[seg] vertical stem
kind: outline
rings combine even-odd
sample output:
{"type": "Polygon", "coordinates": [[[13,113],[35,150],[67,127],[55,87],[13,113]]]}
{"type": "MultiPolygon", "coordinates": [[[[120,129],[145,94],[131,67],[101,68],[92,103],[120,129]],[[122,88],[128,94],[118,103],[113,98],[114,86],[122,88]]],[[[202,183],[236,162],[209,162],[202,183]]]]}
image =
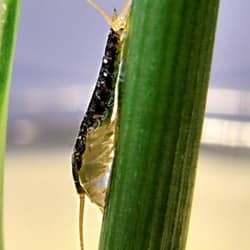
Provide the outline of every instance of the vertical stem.
{"type": "Polygon", "coordinates": [[[0,4],[0,228],[0,250],[4,249],[3,248],[3,226],[2,228],[3,220],[3,182],[3,170],[5,150],[6,138],[7,115],[8,107],[8,100],[10,84],[10,78],[13,64],[14,50],[16,38],[16,34],[18,22],[19,13],[21,2],[20,0],[2,0],[0,4]]]}
{"type": "Polygon", "coordinates": [[[133,0],[124,67],[125,82],[121,84],[121,105],[117,149],[113,169],[109,197],[104,215],[99,250],[105,250],[145,249],[150,250],[184,250],[187,236],[199,146],[206,100],[219,0],[133,0]]]}

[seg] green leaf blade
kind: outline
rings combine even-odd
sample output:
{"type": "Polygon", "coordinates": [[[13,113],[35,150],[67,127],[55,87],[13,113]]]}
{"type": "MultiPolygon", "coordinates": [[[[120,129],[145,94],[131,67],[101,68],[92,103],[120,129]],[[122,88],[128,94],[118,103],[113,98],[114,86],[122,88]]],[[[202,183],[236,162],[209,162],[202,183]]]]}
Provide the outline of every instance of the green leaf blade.
{"type": "Polygon", "coordinates": [[[13,62],[14,52],[18,22],[21,2],[20,0],[3,0],[0,4],[0,225],[1,229],[0,236],[0,249],[3,250],[3,231],[2,227],[3,192],[3,170],[5,151],[6,138],[8,106],[8,102],[10,83],[11,74],[13,62]]]}

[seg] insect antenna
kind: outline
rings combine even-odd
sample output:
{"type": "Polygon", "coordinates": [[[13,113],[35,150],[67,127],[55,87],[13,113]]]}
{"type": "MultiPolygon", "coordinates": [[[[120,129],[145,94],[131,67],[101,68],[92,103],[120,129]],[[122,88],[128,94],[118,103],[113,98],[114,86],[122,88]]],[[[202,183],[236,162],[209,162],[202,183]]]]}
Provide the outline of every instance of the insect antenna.
{"type": "Polygon", "coordinates": [[[132,0],[127,0],[120,14],[118,15],[115,9],[114,12],[113,18],[110,18],[108,14],[92,0],[86,0],[89,4],[93,6],[105,19],[110,26],[111,26],[114,31],[118,31],[125,28],[126,22],[126,18],[128,14],[132,0]]]}
{"type": "Polygon", "coordinates": [[[112,26],[113,22],[112,20],[104,10],[94,2],[91,0],[86,0],[89,4],[95,8],[105,19],[110,26],[112,26]]]}
{"type": "Polygon", "coordinates": [[[127,0],[122,10],[121,11],[120,15],[118,16],[122,17],[125,17],[129,11],[131,4],[131,0],[127,0]]]}

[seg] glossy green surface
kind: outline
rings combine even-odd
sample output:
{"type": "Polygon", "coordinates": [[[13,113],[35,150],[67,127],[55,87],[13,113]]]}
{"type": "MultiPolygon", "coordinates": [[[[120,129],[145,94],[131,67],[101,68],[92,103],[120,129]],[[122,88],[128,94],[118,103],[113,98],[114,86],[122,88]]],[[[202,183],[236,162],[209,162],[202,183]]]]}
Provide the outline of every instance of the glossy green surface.
{"type": "Polygon", "coordinates": [[[20,8],[21,0],[2,0],[0,4],[0,225],[1,229],[0,236],[0,249],[3,249],[2,211],[3,205],[3,170],[5,150],[6,136],[7,117],[8,105],[8,100],[11,74],[13,61],[15,40],[16,40],[16,33],[20,8]]]}
{"type": "Polygon", "coordinates": [[[124,66],[125,83],[121,83],[121,104],[117,150],[113,169],[110,192],[105,211],[99,250],[136,250],[145,249],[149,250],[170,249],[181,250],[185,249],[192,199],[198,153],[206,100],[218,8],[218,0],[134,0],[131,13],[129,34],[124,66]]]}

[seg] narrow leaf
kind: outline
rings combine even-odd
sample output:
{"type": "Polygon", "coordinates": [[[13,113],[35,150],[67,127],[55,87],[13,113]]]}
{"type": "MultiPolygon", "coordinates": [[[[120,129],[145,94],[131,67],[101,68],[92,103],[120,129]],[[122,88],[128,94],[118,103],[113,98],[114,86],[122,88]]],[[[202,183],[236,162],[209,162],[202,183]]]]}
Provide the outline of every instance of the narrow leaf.
{"type": "Polygon", "coordinates": [[[4,249],[3,248],[2,216],[3,202],[3,168],[5,151],[6,137],[7,114],[8,108],[8,100],[10,83],[10,79],[12,68],[14,52],[14,48],[16,37],[16,33],[20,8],[21,0],[2,0],[0,4],[0,250],[4,249]]]}

